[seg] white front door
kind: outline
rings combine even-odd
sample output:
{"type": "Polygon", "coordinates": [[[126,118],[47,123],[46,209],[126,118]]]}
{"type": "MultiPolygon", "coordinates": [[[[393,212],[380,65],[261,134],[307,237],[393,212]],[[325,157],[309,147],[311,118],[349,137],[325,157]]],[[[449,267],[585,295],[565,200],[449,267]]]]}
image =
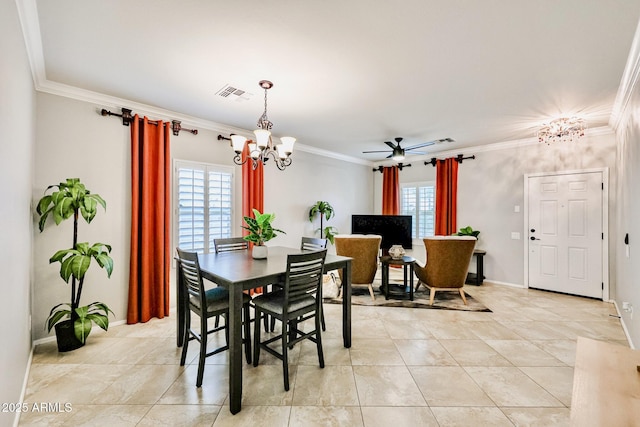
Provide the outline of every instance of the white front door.
{"type": "Polygon", "coordinates": [[[603,174],[599,171],[580,173],[528,177],[528,281],[529,287],[603,299],[603,263],[602,259],[603,243],[603,174]]]}

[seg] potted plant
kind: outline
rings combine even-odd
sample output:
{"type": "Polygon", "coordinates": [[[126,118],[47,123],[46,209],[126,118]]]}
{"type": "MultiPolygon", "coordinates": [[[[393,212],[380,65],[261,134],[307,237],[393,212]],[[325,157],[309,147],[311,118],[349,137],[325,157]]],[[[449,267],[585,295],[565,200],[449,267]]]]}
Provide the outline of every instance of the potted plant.
{"type": "Polygon", "coordinates": [[[460,228],[459,232],[455,233],[454,234],[454,235],[461,236],[474,236],[477,240],[480,233],[481,232],[477,230],[473,230],[471,226],[467,226],[467,227],[460,228]]]}
{"type": "Polygon", "coordinates": [[[78,242],[78,223],[80,216],[89,224],[96,215],[98,203],[106,210],[106,202],[97,194],[91,194],[76,177],[59,184],[49,186],[45,191],[45,195],[39,200],[36,211],[40,215],[39,230],[43,232],[48,216],[52,216],[56,225],[69,218],[73,218],[73,244],[71,248],[59,250],[49,259],[49,263],[60,262],[60,275],[65,282],[71,281],[71,295],[70,302],[58,304],[52,308],[46,322],[49,333],[55,327],[59,352],[68,351],[81,347],[85,343],[94,323],[106,331],[109,325],[108,313],[114,313],[103,303],[97,301],[82,307],[80,303],[86,274],[93,260],[111,276],[113,268],[113,261],[109,254],[112,246],[102,243],[78,242]],[[46,194],[51,188],[57,188],[52,193],[46,194]]]}
{"type": "Polygon", "coordinates": [[[254,218],[248,216],[244,216],[244,220],[247,225],[241,227],[249,231],[248,235],[244,236],[244,239],[254,244],[252,251],[252,257],[256,259],[263,259],[267,257],[268,251],[267,247],[263,244],[277,236],[276,232],[286,234],[285,232],[279,229],[275,228],[271,224],[275,218],[275,214],[264,213],[260,213],[257,209],[253,209],[254,218]]]}
{"type": "Polygon", "coordinates": [[[309,221],[312,223],[316,215],[320,214],[320,228],[315,231],[318,231],[319,229],[321,237],[327,238],[334,245],[334,236],[339,233],[336,228],[332,226],[328,226],[324,229],[323,222],[325,218],[328,220],[334,215],[334,209],[328,202],[324,201],[318,201],[309,209],[309,221]]]}

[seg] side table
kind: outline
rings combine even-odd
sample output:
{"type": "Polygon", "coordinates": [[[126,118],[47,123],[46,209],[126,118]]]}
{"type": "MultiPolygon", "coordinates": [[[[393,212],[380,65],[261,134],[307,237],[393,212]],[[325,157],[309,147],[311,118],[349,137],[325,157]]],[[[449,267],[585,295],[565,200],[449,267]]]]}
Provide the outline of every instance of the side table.
{"type": "Polygon", "coordinates": [[[415,258],[408,256],[404,256],[401,258],[395,259],[390,256],[381,256],[380,260],[382,267],[382,281],[381,290],[385,295],[385,299],[388,300],[391,295],[406,295],[406,292],[398,293],[392,293],[389,289],[389,265],[402,266],[403,270],[403,279],[404,288],[409,287],[409,298],[412,302],[414,298],[414,268],[415,258]]]}
{"type": "Polygon", "coordinates": [[[484,279],[483,258],[485,254],[486,256],[486,251],[481,249],[475,249],[472,256],[476,257],[476,273],[468,273],[467,278],[465,283],[475,285],[477,286],[482,285],[484,279]]]}

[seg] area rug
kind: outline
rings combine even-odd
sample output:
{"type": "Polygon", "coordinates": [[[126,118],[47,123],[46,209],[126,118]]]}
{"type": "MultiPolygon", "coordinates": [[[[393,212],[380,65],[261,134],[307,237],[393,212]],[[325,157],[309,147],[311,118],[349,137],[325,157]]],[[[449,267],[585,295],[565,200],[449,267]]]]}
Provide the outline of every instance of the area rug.
{"type": "MultiPolygon", "coordinates": [[[[380,292],[380,281],[377,277],[373,284],[375,300],[372,300],[367,285],[357,285],[352,287],[352,305],[376,306],[389,307],[401,307],[427,309],[436,309],[453,310],[477,312],[491,312],[491,310],[466,292],[467,305],[464,304],[458,291],[440,291],[436,292],[433,305],[429,305],[429,297],[430,291],[422,285],[417,292],[414,292],[414,300],[410,302],[408,292],[404,299],[401,297],[391,297],[386,301],[385,295],[380,292]]],[[[325,298],[323,303],[336,304],[342,304],[342,299],[338,298],[329,299],[325,298]]],[[[402,289],[397,285],[390,284],[393,290],[397,290],[402,289]]]]}

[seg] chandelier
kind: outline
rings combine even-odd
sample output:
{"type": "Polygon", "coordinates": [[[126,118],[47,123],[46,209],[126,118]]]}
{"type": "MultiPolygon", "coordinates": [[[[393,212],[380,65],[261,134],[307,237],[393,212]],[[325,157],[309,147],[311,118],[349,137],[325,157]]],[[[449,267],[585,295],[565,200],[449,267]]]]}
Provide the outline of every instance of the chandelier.
{"type": "Polygon", "coordinates": [[[584,136],[586,128],[586,123],[584,119],[574,117],[569,118],[559,118],[542,125],[537,134],[539,142],[543,142],[549,145],[553,142],[573,142],[584,136]]]}
{"type": "Polygon", "coordinates": [[[292,137],[280,137],[281,144],[274,144],[271,132],[273,124],[267,117],[267,90],[273,87],[273,82],[266,80],[261,80],[258,85],[264,89],[264,111],[258,119],[257,125],[258,129],[254,130],[256,142],[248,141],[249,154],[243,162],[241,154],[248,139],[240,135],[231,135],[231,144],[235,153],[234,160],[235,164],[241,165],[251,160],[254,171],[260,163],[265,164],[271,156],[279,170],[283,170],[292,163],[290,156],[293,151],[293,147],[296,139],[292,137]]]}

